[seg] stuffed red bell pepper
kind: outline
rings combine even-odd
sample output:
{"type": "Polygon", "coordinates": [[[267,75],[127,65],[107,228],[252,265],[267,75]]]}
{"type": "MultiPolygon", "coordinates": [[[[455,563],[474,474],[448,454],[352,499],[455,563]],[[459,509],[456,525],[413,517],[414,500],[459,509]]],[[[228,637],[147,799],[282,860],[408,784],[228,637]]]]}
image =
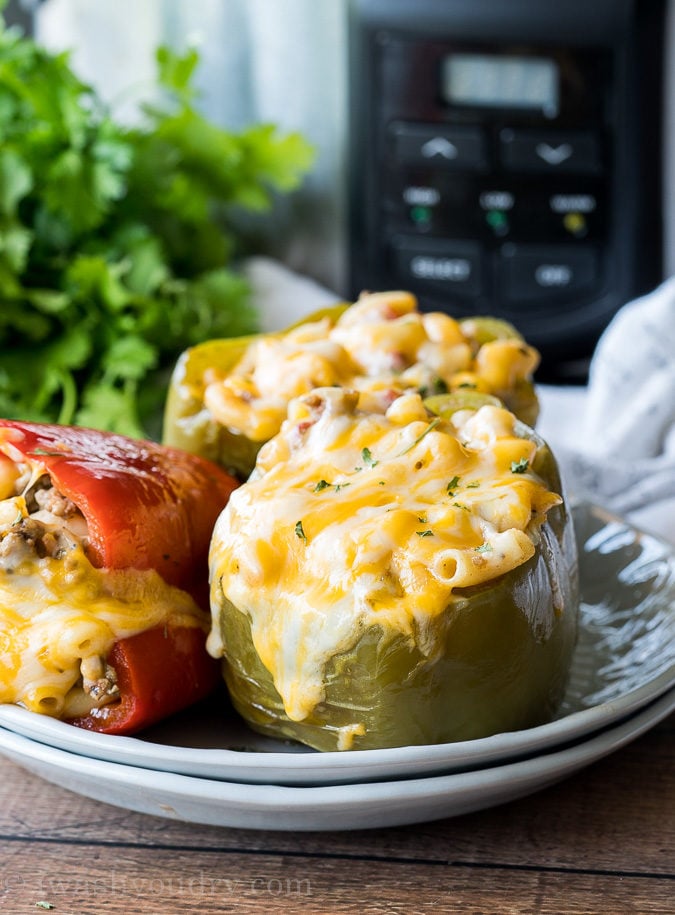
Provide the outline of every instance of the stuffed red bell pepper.
{"type": "Polygon", "coordinates": [[[237,482],[214,464],[178,450],[91,429],[0,420],[0,702],[13,703],[104,733],[132,733],[206,696],[219,680],[218,666],[205,651],[208,616],[207,552],[214,523],[237,482]]]}

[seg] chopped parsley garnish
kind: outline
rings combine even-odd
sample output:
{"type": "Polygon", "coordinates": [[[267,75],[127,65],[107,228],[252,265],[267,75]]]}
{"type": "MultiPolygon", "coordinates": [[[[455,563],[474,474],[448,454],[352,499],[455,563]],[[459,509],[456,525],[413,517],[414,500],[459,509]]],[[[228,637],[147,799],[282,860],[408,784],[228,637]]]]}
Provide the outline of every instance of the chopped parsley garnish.
{"type": "Polygon", "coordinates": [[[421,434],[405,449],[399,454],[399,457],[404,455],[411,451],[414,447],[422,441],[425,436],[438,426],[441,421],[441,417],[437,417],[431,421],[421,434]]]}
{"type": "Polygon", "coordinates": [[[454,491],[457,487],[460,481],[460,477],[456,475],[447,483],[446,490],[448,496],[454,496],[454,491]]]}
{"type": "Polygon", "coordinates": [[[323,479],[318,481],[313,490],[313,492],[318,492],[322,491],[327,488],[332,488],[337,494],[341,489],[350,485],[350,482],[336,483],[330,483],[323,479]]]}
{"type": "Polygon", "coordinates": [[[301,520],[296,523],[295,528],[295,533],[298,538],[304,541],[308,541],[306,535],[304,531],[302,522],[301,520]]]}
{"type": "Polygon", "coordinates": [[[529,462],[527,458],[522,458],[518,461],[511,461],[511,473],[524,473],[528,470],[529,466],[529,462]]]}
{"type": "Polygon", "coordinates": [[[453,502],[453,506],[463,510],[465,511],[469,511],[469,508],[465,505],[461,503],[457,502],[453,502]]]}
{"type": "Polygon", "coordinates": [[[492,546],[489,542],[485,542],[479,546],[475,548],[475,551],[479,553],[486,553],[492,551],[492,546]]]}
{"type": "Polygon", "coordinates": [[[479,488],[481,484],[477,481],[475,481],[470,483],[466,484],[466,488],[469,489],[479,488]]]}
{"type": "Polygon", "coordinates": [[[362,450],[362,459],[365,466],[373,468],[380,462],[373,458],[369,448],[365,447],[362,450]]]}
{"type": "Polygon", "coordinates": [[[441,377],[435,378],[430,386],[423,386],[419,388],[419,394],[424,399],[432,394],[439,395],[448,393],[448,385],[441,377]]]}
{"type": "Polygon", "coordinates": [[[416,531],[416,534],[420,537],[426,537],[431,536],[433,535],[433,531],[429,530],[423,530],[421,531],[416,531]]]}
{"type": "Polygon", "coordinates": [[[32,455],[49,456],[64,456],[64,451],[51,451],[41,448],[37,448],[27,453],[32,455]]]}

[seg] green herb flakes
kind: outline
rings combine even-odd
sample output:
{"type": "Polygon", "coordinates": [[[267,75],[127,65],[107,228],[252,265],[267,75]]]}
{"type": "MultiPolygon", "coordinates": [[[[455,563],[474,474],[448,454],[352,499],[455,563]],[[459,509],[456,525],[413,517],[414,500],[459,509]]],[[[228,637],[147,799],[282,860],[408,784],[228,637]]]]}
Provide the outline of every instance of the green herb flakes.
{"type": "Polygon", "coordinates": [[[484,553],[491,552],[493,548],[489,542],[485,542],[474,549],[478,553],[484,553]]]}
{"type": "Polygon", "coordinates": [[[511,472],[520,474],[524,473],[528,470],[529,466],[529,461],[525,458],[521,458],[520,460],[511,462],[511,472]]]}
{"type": "Polygon", "coordinates": [[[376,467],[379,462],[373,458],[369,448],[365,447],[362,450],[362,459],[365,466],[371,468],[376,467]]]}
{"type": "Polygon", "coordinates": [[[408,453],[428,435],[432,431],[438,426],[441,421],[441,417],[437,417],[433,420],[432,420],[419,436],[405,449],[399,454],[399,457],[408,453]]]}
{"type": "Polygon", "coordinates": [[[303,528],[303,524],[301,520],[296,523],[294,530],[297,537],[302,540],[306,542],[307,538],[303,528]]]}
{"type": "Polygon", "coordinates": [[[456,475],[449,481],[446,487],[446,492],[448,496],[454,496],[457,487],[460,481],[460,477],[456,475]]]}

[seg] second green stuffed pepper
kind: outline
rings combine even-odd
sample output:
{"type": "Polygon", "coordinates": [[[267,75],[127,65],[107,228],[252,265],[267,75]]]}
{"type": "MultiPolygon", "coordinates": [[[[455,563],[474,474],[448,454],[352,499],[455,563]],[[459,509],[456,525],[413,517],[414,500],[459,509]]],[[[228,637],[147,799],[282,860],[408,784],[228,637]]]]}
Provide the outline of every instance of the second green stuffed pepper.
{"type": "Polygon", "coordinates": [[[381,409],[402,393],[416,391],[424,395],[471,390],[495,395],[524,421],[533,426],[539,407],[531,378],[540,357],[509,324],[493,318],[475,318],[458,321],[440,312],[421,313],[414,296],[405,291],[363,295],[353,306],[340,305],[315,313],[287,331],[236,339],[207,341],[186,351],[178,361],[173,375],[166,404],[163,441],[217,462],[244,480],[253,468],[258,449],[279,431],[290,400],[322,385],[356,388],[381,409]]]}
{"type": "Polygon", "coordinates": [[[454,397],[432,399],[433,412],[416,393],[400,396],[384,412],[373,411],[358,392],[333,387],[318,389],[293,401],[280,433],[261,449],[252,478],[235,492],[216,525],[210,551],[212,626],[207,648],[220,658],[234,706],[255,729],[278,737],[298,740],[320,750],[363,749],[464,740],[536,725],[552,718],[564,694],[575,640],[578,598],[575,542],[554,459],[542,439],[491,398],[466,410],[454,397]]]}

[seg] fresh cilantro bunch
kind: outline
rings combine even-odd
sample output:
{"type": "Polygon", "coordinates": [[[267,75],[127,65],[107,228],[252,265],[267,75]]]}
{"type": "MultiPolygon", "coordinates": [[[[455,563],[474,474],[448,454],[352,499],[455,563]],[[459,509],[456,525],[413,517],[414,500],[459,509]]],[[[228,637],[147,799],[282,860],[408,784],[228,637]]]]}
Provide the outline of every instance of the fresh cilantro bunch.
{"type": "Polygon", "coordinates": [[[312,161],[311,147],[296,133],[280,137],[271,125],[258,125],[235,135],[214,125],[197,112],[192,80],[199,56],[193,49],[181,57],[162,47],[156,54],[161,101],[144,106],[141,127],[118,124],[94,90],[76,78],[66,54],[51,53],[0,20],[0,416],[85,425],[136,435],[156,435],[151,419],[160,413],[171,366],[182,349],[203,339],[243,334],[256,328],[247,285],[231,266],[242,249],[235,216],[268,208],[272,193],[293,189],[312,161]]]}

